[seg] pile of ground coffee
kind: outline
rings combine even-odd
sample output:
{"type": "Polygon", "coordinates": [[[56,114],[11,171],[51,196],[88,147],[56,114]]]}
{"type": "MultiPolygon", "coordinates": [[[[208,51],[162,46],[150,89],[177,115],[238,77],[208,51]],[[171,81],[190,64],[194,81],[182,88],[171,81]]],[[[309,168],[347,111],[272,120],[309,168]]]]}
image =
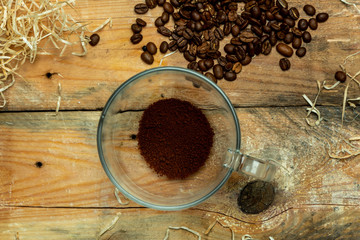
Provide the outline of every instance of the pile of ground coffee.
{"type": "Polygon", "coordinates": [[[166,176],[170,179],[183,179],[196,172],[202,167],[209,156],[213,141],[214,133],[208,120],[201,110],[190,103],[190,102],[172,98],[160,100],[152,104],[145,110],[139,123],[138,140],[138,146],[141,154],[149,165],[157,174],[166,176]]]}

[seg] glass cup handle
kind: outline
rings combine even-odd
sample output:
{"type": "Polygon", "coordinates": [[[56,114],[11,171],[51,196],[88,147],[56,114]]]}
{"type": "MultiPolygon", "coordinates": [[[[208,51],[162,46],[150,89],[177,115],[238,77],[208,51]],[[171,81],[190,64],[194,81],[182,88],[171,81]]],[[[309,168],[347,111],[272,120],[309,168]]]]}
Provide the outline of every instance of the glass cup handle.
{"type": "Polygon", "coordinates": [[[265,160],[252,157],[248,155],[244,154],[237,150],[236,151],[229,149],[227,153],[226,160],[224,164],[225,167],[231,168],[237,172],[252,176],[264,181],[270,181],[274,178],[275,172],[277,167],[272,163],[268,160],[265,160]]]}

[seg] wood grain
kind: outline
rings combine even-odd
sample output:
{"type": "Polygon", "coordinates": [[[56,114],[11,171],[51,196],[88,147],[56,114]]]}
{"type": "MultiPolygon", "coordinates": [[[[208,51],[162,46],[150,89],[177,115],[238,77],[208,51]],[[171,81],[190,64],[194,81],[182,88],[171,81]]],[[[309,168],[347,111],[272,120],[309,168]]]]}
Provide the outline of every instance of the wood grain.
{"type": "MultiPolygon", "coordinates": [[[[157,44],[166,39],[157,33],[153,23],[156,17],[161,13],[161,9],[157,8],[142,16],[149,24],[143,31],[144,39],[140,45],[132,45],[129,40],[131,33],[130,26],[137,17],[133,11],[135,1],[120,1],[108,0],[104,1],[88,0],[77,1],[75,17],[92,23],[89,28],[93,29],[109,17],[113,17],[113,28],[107,27],[100,32],[101,42],[95,47],[89,47],[89,54],[85,57],[75,57],[70,54],[74,51],[81,51],[78,47],[69,48],[64,57],[50,56],[39,56],[34,64],[25,64],[21,69],[20,73],[26,80],[18,79],[16,84],[5,93],[8,103],[2,111],[51,110],[56,109],[58,94],[58,82],[62,85],[62,100],[60,110],[94,110],[102,108],[113,91],[128,78],[141,71],[158,66],[163,55],[159,53],[155,55],[155,63],[151,66],[145,64],[140,60],[141,46],[149,41],[153,41],[157,44]],[[65,78],[55,75],[49,79],[44,75],[48,72],[59,73],[65,78]]],[[[219,81],[219,85],[225,91],[236,106],[303,106],[307,104],[302,97],[304,93],[313,98],[317,91],[316,82],[325,80],[332,83],[334,74],[345,57],[357,51],[360,47],[360,30],[358,26],[360,22],[360,18],[352,7],[344,4],[337,0],[317,1],[312,2],[319,12],[328,12],[331,16],[328,21],[320,25],[318,30],[312,31],[313,41],[305,46],[309,51],[304,58],[300,59],[295,56],[291,58],[292,69],[283,73],[278,66],[278,62],[281,57],[274,49],[269,56],[261,56],[254,58],[252,64],[244,67],[242,72],[234,82],[219,81]]],[[[334,90],[328,91],[319,98],[319,104],[328,105],[341,105],[344,85],[334,90]]],[[[178,53],[166,59],[163,65],[186,67],[186,60],[178,53]]],[[[347,69],[352,74],[358,71],[359,56],[348,60],[347,69]]],[[[359,96],[359,89],[352,85],[349,92],[349,97],[359,96]]],[[[303,0],[289,1],[290,5],[302,9],[303,0]]]]}
{"type": "MultiPolygon", "coordinates": [[[[8,239],[17,231],[24,231],[29,240],[37,230],[47,236],[61,236],[65,239],[71,239],[75,236],[87,236],[98,233],[104,217],[109,214],[121,213],[122,220],[114,234],[123,234],[130,239],[138,239],[139,234],[146,239],[157,239],[164,234],[167,225],[191,222],[193,228],[204,231],[215,218],[232,227],[237,234],[249,233],[262,238],[268,234],[279,239],[316,239],[333,239],[340,234],[344,234],[344,239],[356,239],[359,233],[360,189],[359,156],[343,160],[336,160],[328,156],[329,147],[332,153],[342,149],[353,150],[360,147],[360,143],[353,142],[353,149],[343,141],[359,134],[360,124],[355,113],[347,116],[345,125],[341,128],[339,108],[320,108],[326,120],[319,127],[311,128],[304,121],[305,110],[301,107],[279,108],[245,108],[237,109],[242,131],[242,151],[260,158],[270,158],[282,164],[288,170],[280,169],[277,173],[274,182],[276,189],[276,197],[269,209],[259,215],[248,215],[239,211],[236,202],[239,192],[251,178],[244,176],[233,174],[223,188],[203,203],[186,211],[167,213],[145,209],[132,202],[124,208],[118,204],[114,195],[114,188],[102,169],[96,150],[96,128],[100,112],[61,112],[56,116],[49,112],[5,113],[0,114],[0,131],[2,137],[0,141],[0,195],[1,217],[0,225],[8,239]],[[49,230],[49,226],[56,226],[61,230],[58,234],[49,230]],[[35,164],[38,160],[44,163],[40,169],[35,164]],[[72,216],[74,220],[67,222],[67,216],[72,216]],[[74,228],[80,224],[84,224],[81,229],[74,228]],[[34,225],[34,221],[45,224],[34,225]]],[[[130,151],[136,147],[136,140],[131,140],[131,134],[137,134],[131,119],[136,119],[141,112],[126,112],[126,120],[122,125],[124,129],[123,137],[127,142],[130,151]]],[[[229,232],[221,229],[223,235],[229,236],[229,232]]]]}

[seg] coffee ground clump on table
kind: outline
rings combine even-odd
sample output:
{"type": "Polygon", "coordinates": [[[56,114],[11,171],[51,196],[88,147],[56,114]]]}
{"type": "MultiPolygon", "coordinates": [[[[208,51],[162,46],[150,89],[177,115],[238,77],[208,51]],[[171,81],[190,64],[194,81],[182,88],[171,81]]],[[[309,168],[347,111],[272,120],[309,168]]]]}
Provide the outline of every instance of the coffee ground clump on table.
{"type": "Polygon", "coordinates": [[[152,104],[145,110],[139,123],[138,140],[138,146],[141,154],[152,169],[161,176],[165,175],[170,179],[183,179],[196,172],[203,166],[209,156],[213,143],[214,132],[208,120],[201,110],[190,103],[190,102],[172,98],[160,100],[152,104]]]}

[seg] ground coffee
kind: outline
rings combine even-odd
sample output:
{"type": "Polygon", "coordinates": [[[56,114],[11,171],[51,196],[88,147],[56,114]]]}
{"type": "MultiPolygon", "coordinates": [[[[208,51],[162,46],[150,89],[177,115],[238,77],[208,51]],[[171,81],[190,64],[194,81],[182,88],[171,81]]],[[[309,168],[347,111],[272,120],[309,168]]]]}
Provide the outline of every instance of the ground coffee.
{"type": "Polygon", "coordinates": [[[160,175],[164,175],[171,179],[183,179],[196,172],[203,166],[209,155],[213,142],[214,133],[206,117],[199,108],[196,107],[189,102],[173,98],[157,101],[149,106],[144,112],[139,124],[138,141],[138,146],[141,154],[152,169],[160,175]]]}

